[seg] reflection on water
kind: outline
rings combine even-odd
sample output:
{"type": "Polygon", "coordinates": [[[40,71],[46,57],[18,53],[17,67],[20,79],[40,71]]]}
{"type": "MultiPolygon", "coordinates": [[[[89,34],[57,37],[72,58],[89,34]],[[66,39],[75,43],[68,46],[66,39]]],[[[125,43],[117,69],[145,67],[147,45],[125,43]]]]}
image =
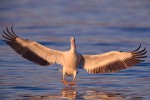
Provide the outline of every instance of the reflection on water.
{"type": "Polygon", "coordinates": [[[100,100],[104,99],[107,100],[105,99],[110,100],[118,100],[122,99],[121,100],[125,99],[125,97],[119,94],[107,93],[99,91],[95,91],[91,90],[85,91],[87,90],[81,91],[81,89],[78,93],[77,90],[75,88],[65,87],[64,87],[61,92],[60,94],[55,94],[39,95],[33,96],[25,95],[21,95],[20,99],[21,98],[22,99],[37,100],[45,100],[49,99],[47,100],[60,99],[60,98],[63,99],[73,100],[76,99],[84,99],[95,100],[102,99],[100,100]],[[85,93],[82,93],[83,92],[85,93]]]}
{"type": "Polygon", "coordinates": [[[20,95],[20,97],[18,98],[25,100],[50,100],[63,99],[67,100],[65,99],[69,100],[80,99],[97,100],[128,100],[126,99],[135,100],[140,100],[143,98],[141,97],[132,97],[128,98],[125,96],[118,93],[106,91],[104,93],[104,91],[88,90],[84,91],[86,90],[80,90],[78,93],[76,88],[64,87],[60,92],[59,94],[54,94],[38,95],[27,95],[23,94],[25,95],[20,95]]]}
{"type": "Polygon", "coordinates": [[[76,90],[74,89],[76,88],[63,88],[62,91],[62,96],[65,98],[71,99],[75,99],[78,95],[76,90]]]}
{"type": "Polygon", "coordinates": [[[79,96],[79,95],[75,89],[76,88],[65,87],[57,94],[53,94],[39,95],[33,95],[35,96],[31,95],[29,95],[23,94],[25,95],[20,95],[20,99],[22,99],[25,100],[23,99],[28,100],[46,100],[61,99],[67,99],[71,100],[79,98],[81,98],[81,96],[79,96]]]}
{"type": "MultiPolygon", "coordinates": [[[[48,47],[60,50],[67,50],[70,44],[69,41],[70,36],[74,36],[76,38],[77,48],[78,52],[85,54],[93,54],[102,53],[114,50],[123,51],[129,51],[133,50],[138,47],[140,43],[147,47],[148,55],[145,62],[131,68],[116,73],[93,75],[87,73],[86,71],[79,69],[79,72],[77,76],[77,86],[73,88],[63,87],[61,80],[62,74],[58,70],[61,66],[55,65],[48,67],[43,67],[34,64],[24,59],[19,56],[1,41],[0,42],[0,100],[15,100],[19,99],[28,100],[35,100],[68,99],[90,99],[113,100],[127,99],[136,100],[149,100],[150,96],[150,34],[150,12],[149,8],[150,0],[79,0],[71,0],[73,1],[65,0],[43,0],[41,3],[41,0],[1,0],[0,13],[0,29],[1,33],[3,29],[7,26],[14,25],[14,30],[18,35],[28,39],[34,40],[48,47]]],[[[2,38],[0,34],[0,40],[2,38]]]]}

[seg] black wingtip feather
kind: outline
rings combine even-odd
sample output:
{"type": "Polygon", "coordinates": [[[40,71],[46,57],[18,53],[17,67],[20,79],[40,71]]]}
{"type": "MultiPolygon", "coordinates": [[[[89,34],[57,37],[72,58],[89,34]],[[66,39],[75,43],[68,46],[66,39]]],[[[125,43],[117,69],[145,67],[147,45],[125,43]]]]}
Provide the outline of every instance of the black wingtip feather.
{"type": "Polygon", "coordinates": [[[10,31],[7,26],[5,31],[4,29],[3,32],[2,37],[6,39],[7,40],[2,40],[5,42],[10,42],[11,41],[12,42],[17,38],[19,37],[14,33],[13,29],[13,25],[12,24],[11,29],[10,31]]]}
{"type": "Polygon", "coordinates": [[[141,48],[141,43],[140,46],[135,50],[130,53],[133,53],[133,54],[141,54],[143,55],[147,53],[146,47],[143,49],[142,50],[139,49],[141,48]],[[144,52],[145,52],[145,53],[144,52]],[[143,53],[144,53],[144,54],[143,53]]]}
{"type": "Polygon", "coordinates": [[[144,53],[142,52],[146,51],[146,46],[144,49],[136,52],[134,53],[144,53]]]}
{"type": "Polygon", "coordinates": [[[147,57],[146,54],[147,53],[146,46],[144,49],[140,50],[141,46],[141,43],[140,46],[135,50],[130,53],[132,53],[134,58],[135,58],[135,61],[138,61],[140,64],[140,62],[144,62],[145,60],[142,59],[147,57]]]}
{"type": "Polygon", "coordinates": [[[2,40],[0,41],[7,42],[6,40],[2,40]]]}
{"type": "Polygon", "coordinates": [[[8,29],[6,33],[4,30],[3,30],[4,35],[13,40],[14,39],[16,39],[12,36],[10,35],[12,34],[8,33],[8,29]]]}
{"type": "Polygon", "coordinates": [[[11,27],[12,34],[16,37],[18,37],[13,30],[13,24],[11,27]]]}
{"type": "Polygon", "coordinates": [[[9,33],[9,35],[15,38],[17,38],[16,35],[15,36],[12,28],[11,29],[12,32],[9,31],[7,26],[6,29],[7,33],[9,33]]]}
{"type": "Polygon", "coordinates": [[[4,35],[6,34],[2,34],[2,37],[6,39],[6,41],[12,41],[12,39],[6,36],[4,35]]]}
{"type": "Polygon", "coordinates": [[[141,47],[141,43],[140,45],[137,49],[132,52],[134,52],[138,51],[141,47]]]}

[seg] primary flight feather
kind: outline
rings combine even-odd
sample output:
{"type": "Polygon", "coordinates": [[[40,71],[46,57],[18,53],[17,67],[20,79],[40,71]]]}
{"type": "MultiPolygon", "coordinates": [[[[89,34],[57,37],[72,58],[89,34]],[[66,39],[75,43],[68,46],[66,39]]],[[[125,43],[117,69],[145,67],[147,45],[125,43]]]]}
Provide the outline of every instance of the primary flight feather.
{"type": "Polygon", "coordinates": [[[12,25],[11,30],[8,30],[8,26],[5,31],[4,29],[2,36],[6,39],[2,41],[6,42],[13,50],[14,50],[24,58],[35,63],[40,65],[45,66],[51,65],[55,63],[59,64],[63,66],[62,71],[63,74],[62,81],[64,84],[68,84],[68,83],[65,79],[65,75],[73,75],[73,80],[69,85],[71,86],[75,84],[76,75],[78,71],[78,66],[82,64],[82,68],[86,70],[88,72],[93,74],[102,73],[116,72],[127,68],[135,65],[139,63],[144,61],[143,58],[146,58],[145,54],[147,53],[146,48],[146,47],[140,51],[141,45],[135,50],[131,52],[127,52],[113,51],[102,54],[94,55],[84,55],[77,53],[76,49],[75,38],[73,37],[70,38],[70,41],[71,45],[69,50],[67,51],[61,51],[52,49],[44,46],[34,41],[28,40],[29,39],[24,39],[16,35],[13,30],[13,26],[12,25]]]}

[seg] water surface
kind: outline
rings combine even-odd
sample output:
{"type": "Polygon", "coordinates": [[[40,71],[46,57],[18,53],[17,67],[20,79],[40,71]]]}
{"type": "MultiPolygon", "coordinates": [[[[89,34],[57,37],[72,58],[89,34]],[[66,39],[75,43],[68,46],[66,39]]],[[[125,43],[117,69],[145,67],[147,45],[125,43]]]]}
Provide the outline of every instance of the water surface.
{"type": "Polygon", "coordinates": [[[95,100],[104,99],[110,100],[114,99],[121,100],[142,100],[149,100],[150,96],[150,59],[149,55],[150,45],[150,5],[149,7],[150,1],[148,0],[85,0],[87,1],[76,0],[72,1],[68,0],[46,0],[41,2],[41,0],[2,0],[0,8],[0,26],[1,34],[3,29],[8,26],[14,25],[14,31],[19,35],[25,38],[31,39],[36,41],[46,46],[54,49],[63,50],[68,50],[70,45],[69,40],[70,36],[74,36],[76,39],[77,49],[80,53],[85,54],[95,54],[102,53],[114,50],[125,51],[131,51],[137,48],[141,42],[143,49],[146,45],[148,51],[146,61],[133,67],[116,73],[106,74],[93,75],[89,74],[85,71],[83,69],[79,69],[79,72],[77,76],[77,84],[74,88],[65,87],[61,82],[62,74],[57,70],[62,67],[58,65],[53,65],[49,67],[42,67],[26,60],[22,58],[11,49],[5,44],[1,40],[0,45],[0,100],[14,100],[18,99],[29,100],[42,100],[61,99],[65,100],[72,99],[84,99],[95,100]]]}

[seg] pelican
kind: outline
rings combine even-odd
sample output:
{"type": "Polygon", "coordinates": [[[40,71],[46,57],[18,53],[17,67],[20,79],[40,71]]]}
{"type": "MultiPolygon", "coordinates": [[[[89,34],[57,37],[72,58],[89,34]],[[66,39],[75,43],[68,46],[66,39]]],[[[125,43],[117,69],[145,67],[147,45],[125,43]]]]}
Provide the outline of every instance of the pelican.
{"type": "Polygon", "coordinates": [[[30,61],[40,65],[45,66],[52,65],[56,63],[61,65],[62,66],[63,66],[61,71],[62,73],[62,82],[64,85],[68,85],[72,86],[76,84],[75,82],[77,73],[78,71],[79,65],[88,72],[92,74],[105,73],[116,72],[121,70],[126,69],[139,63],[145,61],[142,59],[147,57],[145,54],[147,53],[146,48],[145,46],[145,48],[141,50],[141,43],[140,46],[135,50],[130,52],[116,51],[111,51],[103,54],[91,55],[83,55],[78,53],[76,49],[75,38],[73,37],[70,38],[70,44],[71,42],[70,49],[66,51],[61,51],[46,47],[34,41],[26,39],[20,38],[22,37],[17,36],[13,30],[13,25],[10,30],[9,30],[7,26],[5,30],[4,29],[2,35],[4,39],[3,41],[7,44],[14,50],[24,58],[30,61]],[[69,82],[65,79],[66,75],[70,76],[73,75],[73,81],[69,82]]]}

